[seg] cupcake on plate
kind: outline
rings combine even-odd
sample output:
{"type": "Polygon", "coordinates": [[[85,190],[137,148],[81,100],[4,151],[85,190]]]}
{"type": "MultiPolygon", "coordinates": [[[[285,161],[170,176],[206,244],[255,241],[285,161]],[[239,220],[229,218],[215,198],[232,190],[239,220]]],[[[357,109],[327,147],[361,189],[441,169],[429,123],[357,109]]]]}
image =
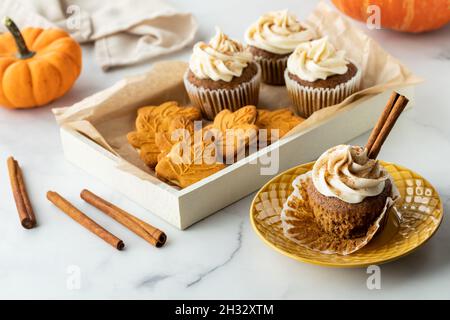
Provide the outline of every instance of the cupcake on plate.
{"type": "Polygon", "coordinates": [[[314,165],[311,176],[306,185],[306,190],[311,208],[316,222],[324,232],[331,234],[341,239],[352,239],[360,237],[366,234],[369,228],[380,216],[386,209],[388,198],[394,198],[392,191],[393,187],[387,171],[375,160],[368,158],[367,150],[357,146],[339,145],[325,152],[314,165]]]}
{"type": "Polygon", "coordinates": [[[260,17],[257,22],[248,28],[245,35],[245,39],[253,56],[255,61],[261,66],[262,72],[262,82],[273,85],[285,85],[284,72],[287,65],[288,57],[300,43],[311,40],[315,38],[315,32],[297,20],[296,16],[284,9],[283,11],[269,12],[260,17]]]}
{"type": "Polygon", "coordinates": [[[285,75],[286,85],[290,99],[296,108],[298,113],[303,117],[308,117],[317,110],[340,103],[346,98],[359,90],[361,77],[361,72],[357,66],[346,58],[346,51],[338,50],[329,42],[328,36],[320,39],[300,44],[288,59],[285,75]]]}
{"type": "Polygon", "coordinates": [[[216,114],[225,109],[235,111],[240,108],[247,105],[257,105],[259,96],[259,92],[261,73],[259,66],[253,62],[251,53],[245,50],[241,43],[231,39],[217,28],[215,36],[211,39],[209,43],[201,42],[195,44],[189,64],[189,68],[186,73],[184,79],[185,86],[192,103],[201,109],[204,116],[209,120],[213,120],[216,114]]]}

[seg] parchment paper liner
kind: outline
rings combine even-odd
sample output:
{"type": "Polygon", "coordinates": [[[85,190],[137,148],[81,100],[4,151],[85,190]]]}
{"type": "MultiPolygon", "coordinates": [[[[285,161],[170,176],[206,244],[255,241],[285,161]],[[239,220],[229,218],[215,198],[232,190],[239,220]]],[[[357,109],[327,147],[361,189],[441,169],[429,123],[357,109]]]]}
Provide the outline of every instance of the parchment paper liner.
{"type": "MultiPolygon", "coordinates": [[[[129,144],[126,138],[127,133],[134,130],[137,109],[142,106],[176,100],[183,104],[189,101],[184,85],[183,78],[188,66],[187,62],[173,61],[162,61],[154,64],[149,72],[128,78],[69,107],[53,109],[58,125],[76,130],[120,158],[119,169],[165,188],[173,188],[155,177],[155,173],[143,164],[136,151],[129,144]]],[[[423,81],[386,52],[372,39],[356,27],[347,19],[324,3],[319,3],[316,9],[306,21],[316,30],[319,36],[327,34],[332,44],[347,51],[349,58],[360,66],[363,73],[360,91],[352,95],[337,105],[320,110],[289,132],[285,137],[318,126],[332,118],[338,113],[356,107],[359,102],[390,89],[417,84],[423,81]],[[355,46],[365,50],[354,50],[355,46]]],[[[290,106],[285,87],[261,84],[259,107],[273,109],[290,106]]]]}
{"type": "Polygon", "coordinates": [[[395,184],[392,180],[392,186],[391,197],[387,198],[385,206],[381,214],[368,230],[364,237],[346,240],[335,237],[322,231],[315,221],[312,213],[307,202],[305,204],[306,192],[302,185],[307,179],[311,177],[311,171],[308,172],[298,176],[292,183],[294,190],[287,199],[280,214],[284,235],[289,239],[298,244],[309,249],[325,254],[331,254],[348,255],[360,249],[369,243],[379,230],[383,227],[390,209],[400,197],[399,192],[395,184]]]}
{"type": "Polygon", "coordinates": [[[184,81],[188,95],[192,104],[197,107],[200,108],[204,117],[209,120],[214,120],[214,118],[221,110],[228,109],[234,111],[242,107],[249,105],[258,105],[261,77],[261,68],[256,62],[257,72],[251,80],[247,82],[241,83],[238,87],[230,89],[211,89],[198,87],[190,83],[188,79],[188,70],[184,76],[184,81]]]}
{"type": "Polygon", "coordinates": [[[291,79],[288,74],[288,70],[286,70],[284,75],[288,94],[296,110],[298,115],[306,118],[312,115],[314,112],[324,108],[338,104],[359,90],[362,72],[358,67],[358,70],[354,77],[346,82],[339,85],[334,88],[319,88],[303,86],[294,80],[291,79]]]}
{"type": "Polygon", "coordinates": [[[264,57],[254,56],[254,61],[260,65],[262,74],[262,82],[271,85],[284,85],[285,83],[284,73],[287,66],[288,56],[278,59],[269,59],[264,57]]]}

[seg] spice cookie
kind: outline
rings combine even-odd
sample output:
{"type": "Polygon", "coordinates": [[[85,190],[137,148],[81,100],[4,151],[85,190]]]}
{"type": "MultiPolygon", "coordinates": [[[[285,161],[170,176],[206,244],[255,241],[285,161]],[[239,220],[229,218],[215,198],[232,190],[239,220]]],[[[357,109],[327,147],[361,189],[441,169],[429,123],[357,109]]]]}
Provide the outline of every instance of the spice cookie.
{"type": "Polygon", "coordinates": [[[190,145],[194,138],[194,121],[184,116],[177,116],[171,120],[167,131],[161,132],[156,132],[155,138],[155,142],[160,152],[158,156],[158,161],[168,154],[174,145],[179,142],[184,142],[190,145]]]}
{"type": "Polygon", "coordinates": [[[214,141],[220,156],[222,156],[225,161],[228,159],[233,159],[236,155],[247,147],[251,141],[255,141],[258,133],[258,126],[255,124],[257,116],[257,110],[255,106],[246,106],[234,112],[226,109],[220,112],[215,118],[213,123],[205,128],[207,137],[209,132],[210,139],[214,141]]]}
{"type": "MultiPolygon", "coordinates": [[[[287,134],[287,133],[299,124],[304,121],[304,119],[295,115],[291,110],[287,108],[275,110],[274,111],[263,109],[257,109],[257,118],[255,124],[261,129],[267,129],[267,141],[269,145],[272,141],[271,130],[279,129],[278,135],[278,140],[287,134]]],[[[274,138],[275,142],[277,140],[274,138]]]]}
{"type": "Polygon", "coordinates": [[[162,104],[159,106],[151,106],[143,107],[138,110],[138,116],[136,120],[136,131],[129,133],[127,136],[129,143],[135,148],[139,149],[141,159],[149,166],[153,168],[156,166],[160,152],[160,150],[156,143],[156,135],[158,132],[163,133],[168,131],[171,120],[176,116],[181,116],[191,120],[197,120],[201,119],[201,114],[200,110],[194,107],[180,107],[176,101],[171,101],[162,104]]]}
{"type": "Polygon", "coordinates": [[[187,187],[225,168],[224,164],[217,161],[216,148],[214,144],[210,141],[201,139],[200,141],[194,143],[188,144],[183,141],[174,144],[168,153],[161,157],[155,169],[156,173],[158,177],[182,188],[187,187]]]}

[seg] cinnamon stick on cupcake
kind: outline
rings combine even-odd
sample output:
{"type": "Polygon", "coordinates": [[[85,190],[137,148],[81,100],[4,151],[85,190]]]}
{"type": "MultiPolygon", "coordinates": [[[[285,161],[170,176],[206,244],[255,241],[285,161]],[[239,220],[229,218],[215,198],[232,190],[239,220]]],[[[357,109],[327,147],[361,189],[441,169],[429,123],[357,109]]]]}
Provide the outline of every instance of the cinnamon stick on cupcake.
{"type": "Polygon", "coordinates": [[[350,254],[366,245],[373,237],[386,223],[389,210],[399,197],[399,193],[388,172],[376,159],[382,145],[408,102],[407,98],[394,92],[377,123],[365,147],[346,145],[338,145],[324,152],[315,163],[311,171],[297,177],[293,184],[295,190],[288,199],[283,210],[282,217],[285,233],[289,237],[289,223],[286,219],[286,212],[293,209],[298,217],[312,216],[312,219],[302,219],[303,223],[300,227],[304,230],[302,244],[325,253],[350,254]],[[301,203],[306,202],[305,210],[297,210],[295,204],[301,203]]]}
{"type": "Polygon", "coordinates": [[[289,96],[299,115],[303,117],[308,117],[313,113],[323,108],[337,104],[341,102],[346,98],[359,90],[362,71],[346,57],[346,51],[338,50],[329,42],[328,36],[320,39],[300,44],[289,58],[287,64],[287,68],[285,72],[285,80],[289,96]]]}
{"type": "Polygon", "coordinates": [[[388,197],[394,198],[392,194],[392,185],[387,172],[377,161],[369,158],[366,150],[362,147],[345,145],[339,145],[328,150],[318,159],[313,168],[311,178],[307,182],[306,189],[310,205],[316,221],[324,232],[333,234],[339,238],[350,239],[364,236],[368,229],[384,210],[388,197]]]}
{"type": "Polygon", "coordinates": [[[201,109],[203,114],[207,119],[212,120],[216,114],[224,109],[228,109],[234,111],[246,105],[257,105],[259,96],[259,91],[261,74],[259,66],[252,61],[252,55],[238,42],[230,38],[217,28],[215,36],[211,39],[209,43],[201,42],[197,43],[193,49],[193,53],[190,59],[189,68],[185,75],[184,80],[185,86],[192,103],[201,109]]]}
{"type": "Polygon", "coordinates": [[[384,208],[392,206],[393,202],[387,199],[394,199],[393,185],[387,172],[376,159],[383,144],[398,118],[408,103],[408,99],[394,92],[389,100],[372,133],[365,148],[357,146],[339,145],[327,151],[315,162],[307,188],[308,198],[316,221],[325,232],[333,234],[339,238],[350,239],[363,236],[376,219],[382,214],[384,208]]]}
{"type": "Polygon", "coordinates": [[[263,15],[253,24],[246,30],[245,39],[249,47],[249,51],[253,54],[254,60],[261,66],[262,72],[262,82],[273,85],[285,85],[284,73],[289,55],[293,52],[298,45],[304,42],[309,41],[315,38],[315,32],[310,28],[298,21],[297,17],[292,13],[287,10],[268,12],[263,15]]]}

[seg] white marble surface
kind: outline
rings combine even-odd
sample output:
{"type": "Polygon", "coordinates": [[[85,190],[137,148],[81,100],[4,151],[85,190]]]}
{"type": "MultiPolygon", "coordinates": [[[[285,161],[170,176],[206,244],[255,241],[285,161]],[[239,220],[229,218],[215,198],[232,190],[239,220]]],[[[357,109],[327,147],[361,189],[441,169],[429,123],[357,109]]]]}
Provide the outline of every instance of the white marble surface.
{"type": "MultiPolygon", "coordinates": [[[[381,267],[381,290],[369,290],[366,285],[367,275],[365,269],[332,269],[299,263],[281,255],[265,246],[252,230],[247,216],[252,196],[247,197],[183,232],[175,229],[71,165],[64,160],[58,134],[58,128],[50,111],[52,107],[69,105],[110,85],[123,77],[147,70],[152,62],[140,66],[103,73],[94,61],[92,47],[84,47],[84,69],[81,77],[70,93],[50,106],[30,111],[18,111],[0,110],[0,276],[0,298],[163,298],[269,298],[294,299],[315,298],[450,298],[450,221],[445,218],[440,230],[427,244],[411,255],[381,267]],[[155,249],[115,222],[79,200],[77,193],[86,186],[113,202],[159,226],[167,232],[169,239],[167,246],[160,250],[155,249]],[[50,189],[57,190],[106,227],[123,238],[127,245],[126,251],[118,252],[99,240],[47,203],[45,192],[50,189]],[[39,222],[39,227],[27,232],[19,226],[16,210],[10,192],[5,162],[8,155],[14,155],[22,164],[29,191],[39,222]],[[81,288],[72,290],[67,285],[72,265],[80,269],[81,288]]],[[[401,117],[383,149],[380,158],[410,167],[431,181],[441,194],[447,212],[450,208],[450,140],[450,80],[450,25],[439,31],[422,35],[410,35],[387,31],[367,31],[389,51],[427,81],[417,88],[417,106],[401,117]]],[[[182,8],[194,12],[202,26],[197,38],[205,38],[211,35],[214,26],[218,25],[231,35],[240,38],[246,26],[263,11],[288,7],[303,18],[313,9],[315,1],[191,1],[172,1],[182,8]]],[[[187,50],[167,57],[171,59],[188,58],[187,50]]],[[[367,138],[366,134],[352,142],[363,144],[367,138]]]]}

